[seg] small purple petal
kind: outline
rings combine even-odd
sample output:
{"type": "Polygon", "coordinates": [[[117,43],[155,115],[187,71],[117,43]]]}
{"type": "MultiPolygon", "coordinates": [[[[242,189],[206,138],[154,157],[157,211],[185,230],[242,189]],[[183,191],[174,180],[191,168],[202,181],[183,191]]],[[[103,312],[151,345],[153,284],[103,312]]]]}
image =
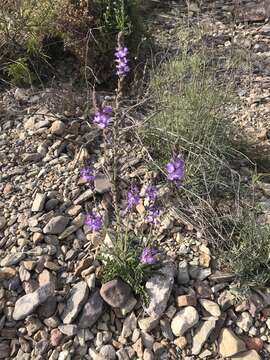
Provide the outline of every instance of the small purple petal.
{"type": "Polygon", "coordinates": [[[175,181],[182,180],[184,176],[184,165],[185,167],[184,161],[181,156],[182,155],[178,155],[169,162],[166,166],[167,174],[167,178],[170,180],[175,181]]]}
{"type": "Polygon", "coordinates": [[[140,258],[141,263],[148,265],[156,264],[157,260],[155,256],[157,255],[158,251],[156,248],[152,248],[148,247],[143,250],[143,251],[140,258]]]}
{"type": "Polygon", "coordinates": [[[91,230],[94,231],[99,231],[102,227],[103,223],[101,215],[94,211],[91,212],[86,214],[85,224],[90,227],[91,230]]]}

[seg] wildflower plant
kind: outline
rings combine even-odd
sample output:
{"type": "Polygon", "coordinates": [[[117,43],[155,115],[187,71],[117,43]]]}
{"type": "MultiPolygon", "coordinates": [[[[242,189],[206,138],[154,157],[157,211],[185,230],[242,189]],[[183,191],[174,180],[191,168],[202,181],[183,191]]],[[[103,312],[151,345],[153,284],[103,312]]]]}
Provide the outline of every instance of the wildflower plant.
{"type": "MultiPolygon", "coordinates": [[[[155,179],[151,180],[144,189],[140,189],[138,185],[134,183],[128,185],[126,200],[122,196],[121,158],[125,153],[127,126],[126,114],[123,109],[124,99],[123,95],[124,89],[124,82],[131,70],[128,48],[124,44],[123,33],[119,33],[115,55],[115,73],[118,79],[114,103],[107,104],[105,100],[100,106],[93,91],[93,101],[95,112],[92,118],[92,124],[100,129],[103,140],[103,152],[104,156],[103,171],[108,177],[111,185],[111,203],[113,211],[110,221],[114,234],[110,246],[103,244],[100,249],[101,253],[100,258],[103,264],[102,277],[103,282],[118,278],[130,285],[136,295],[140,295],[143,301],[147,302],[147,295],[145,291],[145,283],[149,277],[160,265],[158,248],[154,246],[153,231],[160,222],[161,210],[158,200],[158,188],[155,183],[155,179]],[[148,234],[138,233],[134,219],[138,216],[137,210],[138,204],[144,204],[145,210],[141,216],[141,220],[148,229],[148,234]]],[[[167,174],[169,181],[178,182],[183,180],[184,174],[184,161],[181,155],[177,155],[172,158],[164,170],[167,174]]],[[[90,210],[85,216],[85,224],[93,233],[104,231],[104,221],[98,210],[90,210]]],[[[96,178],[95,171],[90,167],[86,167],[81,170],[80,176],[89,184],[93,184],[96,178]]]]}

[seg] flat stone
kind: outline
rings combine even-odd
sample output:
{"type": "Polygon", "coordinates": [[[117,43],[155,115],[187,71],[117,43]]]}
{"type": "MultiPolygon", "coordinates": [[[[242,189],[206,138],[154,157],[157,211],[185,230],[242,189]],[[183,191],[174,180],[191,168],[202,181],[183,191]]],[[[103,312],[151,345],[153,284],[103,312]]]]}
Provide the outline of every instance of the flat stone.
{"type": "Polygon", "coordinates": [[[174,335],[178,337],[183,335],[186,331],[193,327],[197,324],[199,320],[199,316],[197,311],[194,307],[190,306],[188,306],[178,312],[174,317],[171,323],[171,328],[174,335]]]}
{"type": "Polygon", "coordinates": [[[189,283],[190,279],[188,268],[188,264],[186,260],[182,260],[184,261],[179,262],[178,266],[177,279],[177,283],[180,285],[184,285],[189,283]]]}
{"type": "Polygon", "coordinates": [[[39,288],[35,291],[31,293],[25,295],[16,301],[14,310],[13,315],[13,319],[16,320],[20,320],[33,313],[36,308],[41,304],[45,302],[49,297],[53,295],[54,291],[54,290],[49,283],[39,288]]]}
{"type": "Polygon", "coordinates": [[[158,326],[159,322],[159,317],[147,317],[138,320],[138,324],[141,330],[145,331],[146,332],[150,332],[158,326]]]}
{"type": "Polygon", "coordinates": [[[198,266],[190,266],[189,271],[189,275],[190,273],[191,278],[198,280],[202,280],[201,281],[207,278],[211,275],[211,269],[209,268],[202,268],[198,266]]]}
{"type": "Polygon", "coordinates": [[[39,212],[43,210],[46,199],[46,193],[37,193],[33,202],[32,207],[32,212],[39,212]]]}
{"type": "Polygon", "coordinates": [[[261,360],[261,358],[258,353],[254,350],[248,350],[250,351],[243,352],[237,355],[232,357],[231,359],[234,360],[261,360]]]}
{"type": "Polygon", "coordinates": [[[54,235],[60,234],[64,231],[69,221],[69,218],[65,216],[61,215],[60,215],[51,219],[43,229],[43,232],[46,234],[56,234],[54,235]]]}
{"type": "Polygon", "coordinates": [[[149,279],[146,283],[145,288],[148,294],[150,300],[148,306],[145,310],[150,316],[155,317],[159,317],[165,312],[167,305],[172,289],[174,283],[175,269],[174,264],[168,263],[149,279]]]}
{"type": "Polygon", "coordinates": [[[92,198],[94,194],[92,190],[93,189],[89,189],[84,192],[77,198],[73,201],[75,205],[79,205],[92,198]]]}
{"type": "Polygon", "coordinates": [[[62,320],[64,324],[69,324],[73,322],[76,318],[85,303],[87,299],[88,293],[88,289],[87,284],[83,281],[82,281],[73,286],[73,287],[70,292],[65,308],[61,316],[62,320]]]}
{"type": "Polygon", "coordinates": [[[219,271],[215,271],[210,277],[209,275],[209,280],[210,280],[217,283],[224,283],[231,282],[235,279],[235,275],[231,273],[224,273],[219,271]]]}
{"type": "Polygon", "coordinates": [[[131,290],[129,286],[121,280],[120,279],[117,279],[110,281],[102,285],[100,292],[100,294],[104,301],[114,308],[120,308],[125,305],[131,296],[131,290]]]}
{"type": "Polygon", "coordinates": [[[1,339],[0,346],[0,359],[10,359],[10,354],[11,350],[8,342],[6,341],[2,341],[1,339]]]}
{"type": "Polygon", "coordinates": [[[143,360],[155,360],[154,353],[149,349],[145,349],[143,355],[143,360]]]}
{"type": "Polygon", "coordinates": [[[121,333],[121,337],[126,338],[130,336],[136,328],[137,323],[137,319],[134,313],[133,312],[127,317],[126,317],[123,323],[122,331],[121,333]]]}
{"type": "Polygon", "coordinates": [[[192,354],[194,355],[198,355],[201,351],[203,346],[207,340],[210,334],[214,329],[216,324],[216,319],[213,318],[208,320],[201,323],[196,330],[193,340],[192,354]]]}
{"type": "Polygon", "coordinates": [[[7,222],[5,217],[4,216],[0,216],[0,230],[1,230],[5,227],[7,222]]]}
{"type": "Polygon", "coordinates": [[[78,331],[77,325],[72,324],[69,324],[65,325],[59,325],[58,327],[61,332],[65,335],[70,336],[75,336],[77,333],[77,329],[78,331]]]}
{"type": "Polygon", "coordinates": [[[246,347],[244,342],[236,336],[232,330],[228,328],[223,328],[221,331],[219,339],[219,350],[220,354],[224,357],[230,357],[246,350],[246,347]]]}
{"type": "Polygon", "coordinates": [[[176,302],[178,307],[191,306],[196,306],[197,301],[196,296],[195,296],[191,294],[186,294],[188,295],[181,295],[177,297],[176,302]]]}
{"type": "Polygon", "coordinates": [[[211,315],[215,317],[219,317],[221,315],[221,311],[219,305],[213,301],[206,299],[200,299],[199,301],[203,308],[211,315]]]}
{"type": "Polygon", "coordinates": [[[82,313],[81,314],[79,318],[78,326],[81,328],[91,328],[94,324],[99,318],[102,314],[103,310],[103,300],[100,295],[99,291],[98,290],[93,294],[91,295],[83,307],[82,313]]]}
{"type": "Polygon", "coordinates": [[[6,257],[1,260],[0,265],[2,267],[7,267],[12,266],[17,264],[22,260],[25,258],[25,254],[20,252],[12,254],[10,254],[6,256],[6,257]]]}

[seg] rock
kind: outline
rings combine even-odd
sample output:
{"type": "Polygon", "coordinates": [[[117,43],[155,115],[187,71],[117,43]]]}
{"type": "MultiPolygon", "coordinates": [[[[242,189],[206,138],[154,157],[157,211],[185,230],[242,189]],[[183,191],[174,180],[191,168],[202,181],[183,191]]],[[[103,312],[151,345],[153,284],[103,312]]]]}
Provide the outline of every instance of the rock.
{"type": "Polygon", "coordinates": [[[189,283],[190,279],[188,269],[188,264],[186,260],[182,260],[184,261],[179,262],[178,268],[177,279],[177,283],[180,285],[184,285],[189,283]]]}
{"type": "Polygon", "coordinates": [[[261,358],[258,353],[254,350],[248,350],[250,351],[243,352],[237,355],[232,357],[231,359],[234,360],[261,360],[261,358]]]}
{"type": "Polygon", "coordinates": [[[0,230],[1,230],[5,227],[7,222],[5,217],[4,216],[0,216],[0,230]]]}
{"type": "Polygon", "coordinates": [[[43,210],[47,195],[43,193],[37,193],[33,202],[32,207],[32,212],[39,212],[43,210]]]}
{"type": "Polygon", "coordinates": [[[246,332],[248,332],[253,323],[253,319],[249,312],[242,312],[236,322],[236,325],[240,328],[246,332]]]}
{"type": "Polygon", "coordinates": [[[1,260],[0,265],[2,267],[7,267],[12,266],[17,264],[22,260],[25,258],[25,253],[18,252],[18,253],[11,254],[7,255],[4,259],[1,260]]]}
{"type": "Polygon", "coordinates": [[[58,330],[60,329],[54,328],[56,329],[52,329],[50,337],[50,342],[53,347],[57,347],[60,343],[63,337],[63,334],[58,330]]]}
{"type": "Polygon", "coordinates": [[[143,355],[143,360],[155,360],[155,358],[153,352],[149,349],[145,349],[143,355]]]}
{"type": "Polygon", "coordinates": [[[234,304],[235,300],[236,300],[234,295],[228,290],[224,290],[220,295],[218,299],[218,303],[224,312],[226,310],[234,304]]]}
{"type": "Polygon", "coordinates": [[[54,315],[55,312],[57,307],[57,301],[55,297],[54,296],[50,296],[46,301],[37,308],[37,312],[38,316],[42,319],[47,318],[49,318],[54,315]]]}
{"type": "Polygon", "coordinates": [[[242,335],[241,338],[245,343],[248,350],[257,350],[255,351],[259,352],[263,349],[264,345],[264,342],[261,338],[257,337],[252,337],[244,335],[242,335]]]}
{"type": "Polygon", "coordinates": [[[85,304],[79,319],[78,326],[81,328],[91,328],[94,324],[99,318],[102,314],[103,310],[103,301],[100,295],[99,290],[98,290],[93,294],[91,295],[85,304]]]}
{"type": "Polygon", "coordinates": [[[83,203],[93,197],[94,193],[93,193],[92,189],[89,189],[87,190],[80,195],[79,197],[74,200],[74,205],[79,205],[83,203]]]}
{"type": "Polygon", "coordinates": [[[148,306],[145,310],[150,316],[155,317],[159,317],[165,312],[167,305],[168,300],[170,296],[174,282],[174,278],[175,272],[174,264],[168,263],[149,279],[146,283],[145,288],[149,296],[150,301],[148,306]]]}
{"type": "Polygon", "coordinates": [[[127,302],[123,307],[119,309],[119,311],[121,315],[121,316],[125,316],[130,312],[131,312],[136,305],[137,304],[137,300],[133,297],[130,297],[127,302]]]}
{"type": "Polygon", "coordinates": [[[35,291],[31,293],[25,295],[16,301],[14,310],[13,315],[13,319],[16,320],[20,320],[31,314],[38,306],[46,301],[49,297],[53,295],[54,291],[54,290],[50,284],[45,285],[39,288],[35,291]]]}
{"type": "Polygon", "coordinates": [[[129,360],[130,358],[127,352],[124,348],[122,348],[116,352],[117,359],[120,360],[129,360]]]}
{"type": "Polygon", "coordinates": [[[198,355],[201,351],[204,344],[207,340],[210,334],[214,329],[216,324],[216,319],[213,318],[208,320],[201,323],[196,330],[193,340],[192,354],[194,355],[198,355]]]}
{"type": "Polygon", "coordinates": [[[170,322],[167,318],[164,318],[160,320],[160,326],[163,337],[172,341],[174,340],[174,337],[171,329],[170,322]]]}
{"type": "Polygon", "coordinates": [[[16,89],[14,93],[14,96],[15,100],[20,101],[27,101],[28,97],[27,91],[25,89],[17,88],[16,89]]]}
{"type": "Polygon", "coordinates": [[[219,305],[212,301],[207,299],[200,299],[199,301],[203,308],[211,315],[215,317],[219,317],[221,315],[221,311],[219,307],[219,305]]]}
{"type": "Polygon", "coordinates": [[[187,330],[191,328],[197,324],[199,320],[199,316],[197,311],[194,307],[190,306],[186,307],[175,315],[171,323],[171,328],[174,335],[178,337],[183,335],[187,330]]]}
{"type": "Polygon", "coordinates": [[[182,337],[179,337],[174,340],[174,344],[179,348],[182,350],[186,347],[188,343],[186,338],[184,336],[180,336],[182,337]]]}
{"type": "Polygon", "coordinates": [[[73,336],[77,334],[77,325],[69,324],[67,325],[59,325],[59,327],[58,327],[62,334],[63,333],[65,335],[69,336],[73,336]]]}
{"type": "Polygon", "coordinates": [[[54,135],[63,135],[66,129],[66,128],[65,124],[61,121],[59,120],[57,120],[53,122],[51,128],[50,127],[50,132],[54,135]]]}
{"type": "Polygon", "coordinates": [[[8,342],[6,341],[1,340],[0,345],[0,359],[10,359],[10,347],[8,342]]]}
{"type": "Polygon", "coordinates": [[[116,352],[113,346],[111,345],[103,345],[100,350],[99,354],[105,358],[105,360],[115,360],[116,358],[116,352]]]}
{"type": "Polygon", "coordinates": [[[141,330],[145,331],[146,332],[150,332],[158,326],[159,322],[159,317],[146,317],[148,318],[143,318],[138,320],[138,324],[141,330]]]}
{"type": "Polygon", "coordinates": [[[190,294],[188,295],[182,295],[177,297],[176,302],[178,307],[191,306],[196,306],[197,300],[195,295],[190,294]]]}
{"type": "Polygon", "coordinates": [[[217,283],[224,283],[231,282],[235,279],[235,275],[231,273],[223,273],[219,271],[215,271],[209,278],[209,280],[210,280],[217,283]]]}
{"type": "Polygon", "coordinates": [[[95,178],[94,183],[95,191],[100,194],[103,194],[110,191],[111,189],[112,184],[111,183],[107,176],[103,175],[99,175],[95,178]]]}
{"type": "Polygon", "coordinates": [[[191,278],[198,280],[202,280],[201,281],[205,279],[211,275],[211,269],[209,268],[202,268],[198,266],[190,266],[189,271],[189,275],[190,273],[191,278]]]}
{"type": "Polygon", "coordinates": [[[107,303],[111,306],[116,308],[120,308],[125,305],[131,296],[131,290],[129,286],[121,280],[120,279],[117,279],[110,281],[102,285],[100,292],[100,294],[104,301],[107,303]]]}
{"type": "Polygon", "coordinates": [[[56,234],[54,235],[60,234],[64,231],[69,221],[69,218],[62,215],[60,215],[51,219],[43,229],[43,232],[46,234],[56,234]]]}
{"type": "Polygon", "coordinates": [[[82,281],[73,286],[73,287],[70,292],[66,305],[62,314],[61,317],[64,324],[69,324],[73,322],[82,308],[87,299],[88,293],[88,289],[87,284],[83,281],[82,281]]]}
{"type": "Polygon", "coordinates": [[[230,357],[246,350],[246,348],[245,343],[236,336],[231,329],[225,328],[224,327],[221,331],[218,344],[219,344],[219,350],[220,354],[224,357],[230,357]]]}
{"type": "Polygon", "coordinates": [[[143,356],[143,347],[142,340],[140,337],[132,346],[132,347],[136,353],[139,358],[142,358],[143,356]]]}
{"type": "Polygon", "coordinates": [[[130,336],[132,334],[136,327],[137,323],[137,319],[133,311],[129,316],[125,318],[122,329],[121,336],[121,337],[126,338],[130,336]]]}

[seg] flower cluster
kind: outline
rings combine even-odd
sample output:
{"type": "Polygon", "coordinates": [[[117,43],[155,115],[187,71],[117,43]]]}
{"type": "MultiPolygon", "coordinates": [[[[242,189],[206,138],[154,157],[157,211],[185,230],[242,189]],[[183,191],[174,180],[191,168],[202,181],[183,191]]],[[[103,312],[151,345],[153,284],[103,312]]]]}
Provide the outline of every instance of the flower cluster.
{"type": "Polygon", "coordinates": [[[105,107],[96,112],[93,121],[99,128],[104,129],[110,124],[112,120],[112,116],[113,110],[111,106],[105,106],[105,107]]]}
{"type": "Polygon", "coordinates": [[[166,166],[167,174],[167,178],[172,181],[180,181],[183,179],[184,175],[184,161],[181,155],[179,154],[173,158],[166,166]]]}
{"type": "Polygon", "coordinates": [[[158,250],[156,248],[150,247],[145,247],[143,251],[140,258],[141,263],[145,264],[146,265],[152,265],[156,263],[157,261],[156,255],[158,254],[158,250]]]}
{"type": "Polygon", "coordinates": [[[101,215],[96,212],[97,211],[93,211],[86,214],[85,224],[90,227],[91,230],[94,231],[99,231],[102,227],[103,223],[101,215]]]}
{"type": "Polygon", "coordinates": [[[154,202],[156,198],[157,194],[157,187],[153,184],[152,183],[148,185],[145,191],[145,198],[150,202],[154,202]]]}
{"type": "Polygon", "coordinates": [[[127,209],[130,210],[132,209],[139,204],[140,199],[139,190],[137,186],[133,186],[128,192],[127,197],[127,209]]]}
{"type": "Polygon", "coordinates": [[[156,225],[159,223],[158,218],[160,214],[160,211],[157,205],[151,205],[147,210],[147,214],[145,219],[147,223],[151,224],[156,225]]]}
{"type": "Polygon", "coordinates": [[[95,177],[94,171],[93,169],[89,167],[85,167],[80,170],[80,175],[83,180],[89,183],[91,183],[95,180],[96,176],[95,177]]]}
{"type": "Polygon", "coordinates": [[[127,57],[128,53],[128,48],[126,47],[117,47],[116,50],[115,54],[116,60],[115,60],[117,64],[116,66],[117,70],[117,75],[119,76],[123,76],[127,74],[130,70],[130,68],[128,65],[128,61],[127,57]]]}

